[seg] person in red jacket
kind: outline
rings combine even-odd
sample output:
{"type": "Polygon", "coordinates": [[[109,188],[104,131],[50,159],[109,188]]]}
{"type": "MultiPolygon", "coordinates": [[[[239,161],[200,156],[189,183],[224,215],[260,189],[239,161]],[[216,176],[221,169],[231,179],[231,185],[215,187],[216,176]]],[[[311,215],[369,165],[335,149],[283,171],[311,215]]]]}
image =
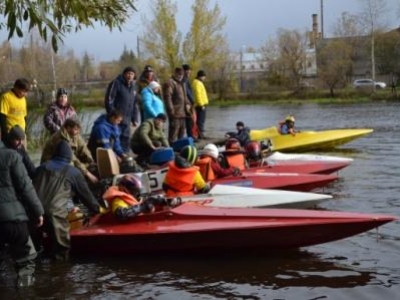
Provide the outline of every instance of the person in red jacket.
{"type": "Polygon", "coordinates": [[[240,169],[236,167],[223,168],[220,164],[218,158],[219,160],[219,151],[215,144],[207,144],[203,149],[200,157],[195,164],[200,168],[200,172],[202,175],[205,181],[211,181],[217,178],[221,178],[233,175],[234,176],[240,175],[240,169]]]}

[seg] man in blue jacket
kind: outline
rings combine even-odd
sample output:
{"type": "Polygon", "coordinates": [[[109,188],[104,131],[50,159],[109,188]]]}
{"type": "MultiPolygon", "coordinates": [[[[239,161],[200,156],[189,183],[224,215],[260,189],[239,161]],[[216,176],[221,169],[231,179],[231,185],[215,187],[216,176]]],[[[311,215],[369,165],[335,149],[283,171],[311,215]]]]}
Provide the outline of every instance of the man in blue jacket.
{"type": "Polygon", "coordinates": [[[122,121],[124,115],[120,110],[113,109],[107,114],[100,115],[96,120],[93,125],[88,144],[88,147],[95,161],[97,160],[96,155],[96,149],[99,147],[107,149],[113,149],[116,155],[119,162],[122,162],[127,156],[122,147],[120,141],[120,130],[118,126],[122,121]]]}
{"type": "Polygon", "coordinates": [[[135,98],[136,94],[135,70],[131,67],[126,67],[120,75],[108,85],[107,91],[105,97],[105,108],[108,114],[113,109],[117,109],[124,113],[123,119],[119,126],[121,133],[120,140],[123,151],[128,153],[130,146],[131,126],[136,127],[138,124],[138,115],[136,102],[135,98]]]}

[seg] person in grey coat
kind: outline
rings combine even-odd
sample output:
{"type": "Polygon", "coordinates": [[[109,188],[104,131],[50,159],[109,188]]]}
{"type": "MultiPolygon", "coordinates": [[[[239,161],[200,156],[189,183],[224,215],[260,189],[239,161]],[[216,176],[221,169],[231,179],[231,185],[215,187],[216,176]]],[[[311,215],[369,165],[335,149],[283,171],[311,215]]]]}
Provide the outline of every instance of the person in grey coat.
{"type": "Polygon", "coordinates": [[[7,243],[17,274],[17,287],[27,287],[33,285],[34,281],[35,264],[34,260],[37,255],[29,233],[28,225],[29,217],[40,227],[43,223],[43,218],[44,210],[23,164],[21,156],[15,151],[11,149],[7,149],[2,141],[0,141],[0,249],[7,243]]]}

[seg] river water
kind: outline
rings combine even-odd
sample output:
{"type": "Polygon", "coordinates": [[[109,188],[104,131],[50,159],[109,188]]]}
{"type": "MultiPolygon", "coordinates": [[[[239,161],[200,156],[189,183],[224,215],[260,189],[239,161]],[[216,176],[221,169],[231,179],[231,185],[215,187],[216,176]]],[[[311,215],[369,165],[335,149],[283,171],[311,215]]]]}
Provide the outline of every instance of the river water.
{"type": "MultiPolygon", "coordinates": [[[[335,242],[301,249],[294,252],[264,256],[242,255],[238,257],[222,256],[188,257],[138,256],[107,258],[73,258],[70,263],[56,264],[41,261],[38,265],[36,286],[28,290],[16,292],[13,287],[14,274],[10,266],[0,272],[0,299],[375,299],[400,299],[400,240],[399,220],[369,232],[335,242]]],[[[353,157],[353,163],[339,173],[340,179],[324,190],[335,197],[319,206],[323,209],[371,213],[385,213],[400,216],[400,103],[378,103],[373,104],[337,105],[333,104],[277,105],[257,105],[217,108],[209,107],[206,127],[208,135],[215,137],[235,128],[235,123],[240,120],[252,128],[264,128],[275,124],[288,113],[295,114],[297,127],[301,130],[324,130],[338,128],[373,128],[373,133],[333,151],[319,154],[353,157]]]]}

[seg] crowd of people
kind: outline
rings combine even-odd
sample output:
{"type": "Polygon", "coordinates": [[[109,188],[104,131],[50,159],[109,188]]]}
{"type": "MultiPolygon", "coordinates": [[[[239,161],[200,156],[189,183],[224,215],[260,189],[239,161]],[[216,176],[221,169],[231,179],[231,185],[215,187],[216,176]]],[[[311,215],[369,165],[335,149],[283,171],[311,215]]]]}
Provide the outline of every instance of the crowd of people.
{"type": "MultiPolygon", "coordinates": [[[[105,112],[94,121],[88,142],[83,138],[78,114],[68,100],[68,91],[62,87],[57,90],[55,101],[50,104],[42,120],[50,136],[44,146],[39,166],[35,167],[26,150],[26,118],[28,114],[26,96],[30,89],[30,82],[25,79],[17,79],[10,90],[0,95],[0,174],[0,251],[8,249],[15,263],[18,287],[29,287],[34,283],[35,261],[37,253],[42,251],[55,260],[68,260],[70,245],[68,214],[78,211],[78,203],[94,214],[112,212],[118,220],[123,221],[143,213],[153,212],[157,207],[174,206],[180,203],[179,196],[205,192],[210,189],[209,182],[216,178],[239,175],[247,166],[247,161],[243,150],[251,145],[249,128],[241,121],[236,124],[237,132],[227,132],[226,148],[222,155],[214,144],[207,144],[199,155],[193,145],[184,146],[171,162],[163,184],[166,197],[151,197],[145,200],[140,197],[141,183],[134,176],[125,175],[117,185],[108,189],[104,195],[105,202],[100,201],[93,195],[90,185],[98,184],[97,148],[111,149],[115,154],[117,161],[121,164],[134,155],[138,164],[145,165],[154,151],[167,147],[186,136],[195,139],[204,139],[207,106],[209,102],[204,83],[207,74],[202,70],[198,71],[195,79],[190,84],[191,67],[186,64],[175,69],[171,77],[163,85],[159,82],[152,67],[147,65],[137,81],[135,68],[128,67],[108,85],[105,95],[105,112]],[[51,245],[43,249],[43,235],[50,237],[51,245]],[[168,121],[168,136],[164,130],[164,125],[168,121]]],[[[294,135],[294,118],[290,116],[281,126],[281,130],[294,135]]]]}

